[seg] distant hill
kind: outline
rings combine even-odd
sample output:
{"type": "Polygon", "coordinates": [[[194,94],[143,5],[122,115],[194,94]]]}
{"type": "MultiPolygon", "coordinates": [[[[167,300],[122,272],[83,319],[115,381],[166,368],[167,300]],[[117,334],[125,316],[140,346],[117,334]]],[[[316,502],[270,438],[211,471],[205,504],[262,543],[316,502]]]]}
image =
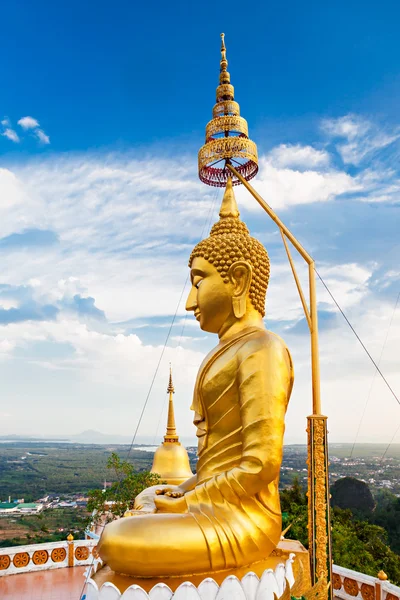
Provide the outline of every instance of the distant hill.
{"type": "Polygon", "coordinates": [[[51,436],[31,435],[33,436],[11,434],[6,436],[0,436],[0,442],[45,442],[68,442],[80,444],[84,443],[104,445],[111,444],[130,444],[132,440],[132,436],[124,436],[116,434],[104,434],[95,430],[87,430],[77,434],[61,436],[51,436]]]}
{"type": "Polygon", "coordinates": [[[86,430],[78,434],[68,436],[68,438],[71,442],[82,443],[101,444],[99,445],[108,444],[130,444],[132,441],[132,436],[127,436],[115,434],[105,434],[101,432],[94,430],[86,430]]]}
{"type": "MultiPolygon", "coordinates": [[[[34,443],[44,442],[107,445],[130,445],[132,442],[132,435],[109,434],[103,433],[96,430],[89,429],[79,433],[61,436],[25,435],[12,434],[8,435],[0,435],[0,443],[10,442],[21,443],[21,442],[34,443]]],[[[329,446],[329,455],[343,459],[352,455],[355,458],[375,457],[380,459],[385,452],[386,458],[400,458],[400,443],[391,444],[389,448],[385,443],[356,443],[353,449],[353,444],[349,443],[341,443],[330,441],[329,446]]],[[[163,436],[161,432],[157,437],[138,435],[135,440],[135,445],[147,445],[151,446],[158,445],[163,441],[163,436]]],[[[285,448],[293,452],[305,453],[308,450],[306,444],[285,444],[285,448]]],[[[197,441],[195,437],[187,436],[180,436],[181,443],[185,446],[197,446],[197,441]]]]}
{"type": "Polygon", "coordinates": [[[38,435],[33,436],[23,435],[9,434],[11,435],[6,435],[0,436],[0,442],[32,442],[30,443],[37,442],[51,441],[60,442],[68,442],[70,438],[66,437],[60,437],[62,436],[56,437],[46,436],[46,437],[38,435]]]}
{"type": "MultiPolygon", "coordinates": [[[[132,442],[132,435],[107,434],[94,430],[89,429],[77,434],[61,436],[21,435],[12,434],[0,436],[0,442],[26,442],[30,443],[51,442],[65,442],[78,444],[115,445],[130,445],[132,442]]],[[[151,446],[161,444],[163,437],[160,433],[156,438],[148,436],[137,436],[135,440],[135,444],[151,446]]],[[[183,444],[187,446],[197,446],[197,440],[193,437],[181,437],[180,439],[183,444]]]]}

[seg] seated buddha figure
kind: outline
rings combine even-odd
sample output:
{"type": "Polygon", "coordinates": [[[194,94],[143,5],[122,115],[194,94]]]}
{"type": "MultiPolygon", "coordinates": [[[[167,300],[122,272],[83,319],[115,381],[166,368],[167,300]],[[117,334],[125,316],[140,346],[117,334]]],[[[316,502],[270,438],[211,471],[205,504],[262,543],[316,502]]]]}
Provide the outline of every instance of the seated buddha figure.
{"type": "Polygon", "coordinates": [[[191,283],[186,309],[193,312],[203,331],[218,334],[219,343],[205,358],[198,373],[192,406],[198,441],[197,474],[178,486],[155,486],[144,491],[135,500],[135,515],[112,522],[105,527],[98,546],[100,557],[116,572],[137,577],[166,577],[206,574],[243,567],[266,559],[278,543],[281,533],[281,517],[278,484],[283,448],[284,420],[293,382],[293,367],[288,349],[278,336],[266,330],[264,325],[265,299],[269,276],[269,257],[262,244],[250,236],[247,226],[240,220],[231,180],[228,181],[220,211],[220,220],[212,228],[210,236],[195,247],[190,257],[191,283]]]}

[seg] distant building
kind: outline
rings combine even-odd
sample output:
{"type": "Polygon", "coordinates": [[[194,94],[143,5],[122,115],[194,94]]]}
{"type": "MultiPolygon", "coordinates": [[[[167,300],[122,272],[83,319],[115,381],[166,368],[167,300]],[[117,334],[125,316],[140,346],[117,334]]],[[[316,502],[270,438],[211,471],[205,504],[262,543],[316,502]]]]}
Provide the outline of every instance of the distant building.
{"type": "Polygon", "coordinates": [[[77,507],[77,503],[75,501],[69,502],[61,501],[63,502],[58,503],[57,507],[60,508],[75,508],[77,507]]]}
{"type": "Polygon", "coordinates": [[[40,513],[43,509],[43,504],[39,503],[22,503],[17,505],[17,513],[24,514],[36,514],[40,513]]]}
{"type": "Polygon", "coordinates": [[[43,504],[37,503],[18,503],[14,502],[12,503],[0,503],[0,515],[6,516],[12,514],[36,514],[40,513],[43,509],[43,504]]]}
{"type": "Polygon", "coordinates": [[[79,497],[77,498],[76,499],[76,503],[78,507],[81,506],[86,507],[89,499],[88,497],[79,497]]]}
{"type": "Polygon", "coordinates": [[[18,505],[16,503],[4,502],[0,502],[0,515],[7,515],[13,513],[15,513],[18,505]]]}

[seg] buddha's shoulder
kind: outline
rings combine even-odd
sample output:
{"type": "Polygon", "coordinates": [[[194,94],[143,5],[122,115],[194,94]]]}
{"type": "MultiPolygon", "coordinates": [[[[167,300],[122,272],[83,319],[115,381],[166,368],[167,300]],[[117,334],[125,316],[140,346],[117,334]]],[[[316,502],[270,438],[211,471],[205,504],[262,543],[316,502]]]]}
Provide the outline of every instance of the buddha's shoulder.
{"type": "Polygon", "coordinates": [[[238,343],[241,356],[248,354],[259,353],[259,352],[264,353],[280,355],[289,353],[288,349],[283,339],[273,332],[263,329],[255,329],[243,338],[238,343]]]}

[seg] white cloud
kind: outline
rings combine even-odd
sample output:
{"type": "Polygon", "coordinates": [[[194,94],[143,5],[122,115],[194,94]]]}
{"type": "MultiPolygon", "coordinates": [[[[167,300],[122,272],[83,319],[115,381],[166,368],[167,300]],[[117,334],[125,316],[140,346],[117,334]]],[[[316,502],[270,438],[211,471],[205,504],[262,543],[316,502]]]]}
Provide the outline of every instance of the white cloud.
{"type": "MultiPolygon", "coordinates": [[[[269,156],[259,158],[259,171],[255,187],[270,205],[275,209],[283,209],[293,205],[306,204],[330,201],[346,193],[358,192],[363,190],[362,182],[357,178],[350,175],[343,171],[331,170],[320,172],[316,170],[308,170],[302,171],[293,169],[276,167],[269,156]]],[[[240,188],[238,192],[238,197],[250,210],[257,207],[256,203],[251,199],[246,191],[240,188]]]]}
{"type": "Polygon", "coordinates": [[[176,341],[180,343],[191,342],[199,341],[204,339],[204,337],[196,337],[180,335],[181,336],[171,336],[171,339],[172,341],[176,341]]]}
{"type": "MultiPolygon", "coordinates": [[[[192,247],[216,219],[222,192],[198,183],[194,158],[175,161],[150,155],[144,160],[128,154],[94,154],[84,153],[22,163],[0,171],[0,207],[3,237],[33,229],[55,231],[59,241],[50,247],[2,249],[2,260],[13,267],[2,270],[0,284],[30,287],[34,302],[60,305],[77,295],[94,297],[98,309],[105,312],[109,322],[83,320],[64,310],[52,321],[33,321],[0,325],[2,379],[10,402],[28,398],[24,410],[7,424],[7,430],[71,433],[88,427],[110,432],[130,433],[135,425],[163,346],[146,340],[147,333],[156,334],[151,317],[160,317],[156,324],[164,337],[169,317],[174,314],[187,274],[187,259],[192,247]],[[142,319],[148,326],[140,329],[120,323],[142,319]],[[38,401],[45,409],[38,415],[34,413],[38,401]],[[27,377],[17,377],[22,368],[27,377]]],[[[260,172],[254,184],[274,208],[288,210],[284,220],[290,222],[292,209],[306,204],[311,227],[315,218],[312,204],[328,202],[346,194],[371,201],[384,194],[395,202],[397,172],[369,166],[351,174],[333,167],[334,161],[327,152],[298,144],[278,147],[260,159],[260,172]]],[[[321,329],[321,360],[324,407],[330,416],[331,439],[352,439],[363,394],[370,381],[370,365],[344,325],[343,331],[321,329]],[[349,418],[343,425],[340,407],[348,409],[349,418]]],[[[379,269],[376,265],[334,255],[331,262],[320,263],[320,272],[376,357],[379,353],[388,316],[394,307],[376,296],[370,282],[379,269]]],[[[287,325],[287,342],[294,357],[297,381],[288,417],[287,441],[302,441],[304,435],[298,421],[310,410],[308,339],[292,329],[304,316],[288,264],[274,258],[267,302],[267,319],[287,325]]],[[[167,347],[141,432],[151,434],[165,395],[169,359],[173,362],[180,433],[193,436],[189,407],[196,372],[204,353],[198,349],[215,343],[214,335],[204,339],[194,318],[183,319],[185,291],[169,342],[180,342],[180,349],[167,347]]],[[[374,411],[366,419],[366,430],[383,438],[394,417],[388,401],[388,418],[375,419],[374,411]]],[[[382,367],[400,385],[393,364],[386,359],[396,355],[395,344],[399,337],[399,323],[393,327],[382,367]]],[[[236,188],[244,216],[255,203],[246,191],[236,188]]],[[[320,284],[317,297],[325,312],[337,310],[320,284]]],[[[314,251],[320,256],[326,241],[311,236],[314,251]]],[[[0,304],[5,308],[18,307],[18,299],[10,295],[0,304]]],[[[397,269],[386,269],[387,280],[395,281],[397,269]]],[[[301,264],[299,274],[306,283],[308,274],[301,264]]],[[[268,235],[260,219],[260,237],[268,235]]],[[[272,235],[268,243],[277,247],[272,235]]]]}
{"type": "Polygon", "coordinates": [[[25,116],[18,120],[18,125],[19,125],[25,130],[34,129],[38,127],[39,127],[39,122],[34,118],[30,116],[25,116]]]}
{"type": "MultiPolygon", "coordinates": [[[[4,218],[9,218],[10,214],[9,209],[23,202],[25,195],[24,185],[19,180],[17,176],[11,170],[0,167],[0,196],[1,200],[0,205],[0,214],[2,214],[4,218]]],[[[7,229],[2,231],[2,235],[7,235],[7,229]]]]}
{"type": "Polygon", "coordinates": [[[365,135],[371,128],[371,123],[367,120],[357,115],[350,114],[334,119],[323,119],[321,123],[321,129],[326,133],[332,137],[343,137],[352,140],[365,135]]]}
{"type": "Polygon", "coordinates": [[[14,130],[10,128],[6,128],[1,134],[3,136],[16,143],[20,142],[20,139],[18,135],[14,130]]]}
{"type": "Polygon", "coordinates": [[[44,144],[50,144],[50,139],[48,135],[46,135],[44,131],[40,129],[36,129],[35,132],[35,134],[39,140],[41,142],[44,144]]]}
{"type": "MultiPolygon", "coordinates": [[[[39,128],[39,122],[34,118],[30,116],[25,116],[18,120],[18,125],[25,131],[32,130],[34,136],[38,139],[40,143],[46,145],[50,144],[50,138],[43,130],[39,128]]],[[[21,142],[20,138],[16,131],[11,127],[11,123],[8,117],[6,117],[0,122],[5,128],[1,135],[9,139],[14,142],[21,142]]]]}
{"type": "MultiPolygon", "coordinates": [[[[335,291],[335,297],[341,307],[346,310],[354,306],[359,306],[360,304],[370,292],[368,283],[374,271],[378,265],[361,265],[349,263],[335,266],[326,266],[322,265],[318,270],[321,276],[330,289],[335,291]]],[[[333,303],[328,293],[323,287],[319,294],[319,302],[333,303]]]]}
{"type": "Polygon", "coordinates": [[[338,145],[337,148],[342,157],[343,161],[346,163],[357,165],[369,154],[384,148],[400,138],[400,134],[389,135],[381,133],[381,134],[374,136],[369,139],[357,140],[356,141],[338,145]]]}
{"type": "MultiPolygon", "coordinates": [[[[371,293],[368,283],[376,268],[376,264],[362,265],[351,263],[345,263],[335,266],[323,264],[318,264],[318,271],[328,286],[333,292],[342,309],[347,311],[358,305],[369,297],[371,293]]],[[[267,294],[267,321],[286,322],[291,327],[294,321],[300,321],[305,317],[290,266],[285,257],[285,262],[272,264],[269,288],[267,294]]],[[[293,255],[296,262],[296,267],[306,298],[308,287],[308,269],[304,261],[297,261],[297,254],[294,250],[293,255]]],[[[318,304],[326,310],[329,306],[329,310],[335,312],[336,308],[326,290],[318,281],[318,304]]]]}
{"type": "MultiPolygon", "coordinates": [[[[99,302],[109,318],[115,322],[148,315],[173,314],[187,271],[186,261],[195,242],[199,240],[217,191],[210,191],[195,180],[195,169],[191,172],[184,162],[174,163],[160,159],[150,166],[128,156],[111,155],[106,159],[99,157],[65,157],[62,161],[35,162],[14,172],[4,169],[0,171],[0,197],[6,197],[7,189],[11,209],[4,211],[2,222],[2,235],[6,236],[27,229],[48,229],[58,234],[61,243],[48,252],[33,253],[23,249],[13,254],[14,269],[3,275],[3,283],[22,284],[32,278],[40,280],[44,288],[51,289],[53,294],[60,280],[71,281],[71,275],[99,302]],[[157,280],[153,275],[155,259],[160,268],[157,280]],[[143,293],[139,296],[136,291],[139,285],[143,293]],[[99,260],[103,264],[99,273],[99,260]]],[[[219,208],[215,202],[214,217],[219,208]]]]}
{"type": "Polygon", "coordinates": [[[379,128],[373,123],[364,118],[351,114],[335,119],[326,119],[322,121],[321,128],[331,139],[344,138],[347,140],[343,143],[336,142],[336,147],[345,164],[359,165],[368,155],[372,155],[390,145],[400,138],[400,131],[399,126],[389,133],[384,130],[379,128]]]}
{"type": "Polygon", "coordinates": [[[10,341],[6,338],[5,338],[0,341],[0,358],[4,358],[5,355],[9,355],[15,348],[15,343],[10,341]]]}
{"type": "MultiPolygon", "coordinates": [[[[42,387],[26,388],[26,394],[29,399],[26,409],[7,424],[7,431],[33,431],[32,420],[36,423],[33,407],[37,400],[44,406],[47,394],[44,390],[51,389],[50,396],[57,395],[57,402],[49,404],[46,414],[36,426],[42,432],[46,431],[51,418],[53,432],[70,433],[85,429],[90,424],[91,428],[109,431],[120,431],[126,434],[131,433],[138,418],[162,350],[161,346],[143,344],[137,335],[112,332],[97,332],[81,322],[71,319],[64,319],[53,322],[25,323],[26,327],[16,325],[0,326],[0,336],[7,334],[9,342],[25,357],[24,363],[31,370],[38,370],[46,382],[42,387]],[[52,344],[52,355],[41,358],[31,354],[35,344],[47,344],[52,344]],[[72,351],[68,356],[57,357],[57,344],[68,344],[72,351]],[[76,396],[70,393],[77,383],[79,392],[76,396]],[[58,389],[60,381],[65,381],[65,385],[58,389]],[[51,376],[44,374],[49,370],[53,371],[51,376]],[[85,402],[81,396],[82,393],[87,394],[85,402]],[[76,421],[77,410],[80,417],[76,421]]],[[[154,390],[140,430],[141,435],[154,435],[154,415],[158,415],[164,399],[168,376],[169,362],[173,362],[176,393],[175,400],[177,423],[180,433],[195,437],[192,425],[192,415],[189,409],[192,384],[204,354],[195,350],[167,347],[154,390]]],[[[21,386],[15,386],[12,395],[20,387],[25,390],[25,382],[21,381],[21,386]]]]}
{"type": "Polygon", "coordinates": [[[304,169],[309,170],[316,167],[325,167],[329,165],[330,161],[330,157],[327,151],[323,150],[319,150],[311,146],[303,146],[299,144],[291,145],[281,144],[270,152],[268,157],[273,166],[279,168],[283,168],[287,167],[304,169]]]}

